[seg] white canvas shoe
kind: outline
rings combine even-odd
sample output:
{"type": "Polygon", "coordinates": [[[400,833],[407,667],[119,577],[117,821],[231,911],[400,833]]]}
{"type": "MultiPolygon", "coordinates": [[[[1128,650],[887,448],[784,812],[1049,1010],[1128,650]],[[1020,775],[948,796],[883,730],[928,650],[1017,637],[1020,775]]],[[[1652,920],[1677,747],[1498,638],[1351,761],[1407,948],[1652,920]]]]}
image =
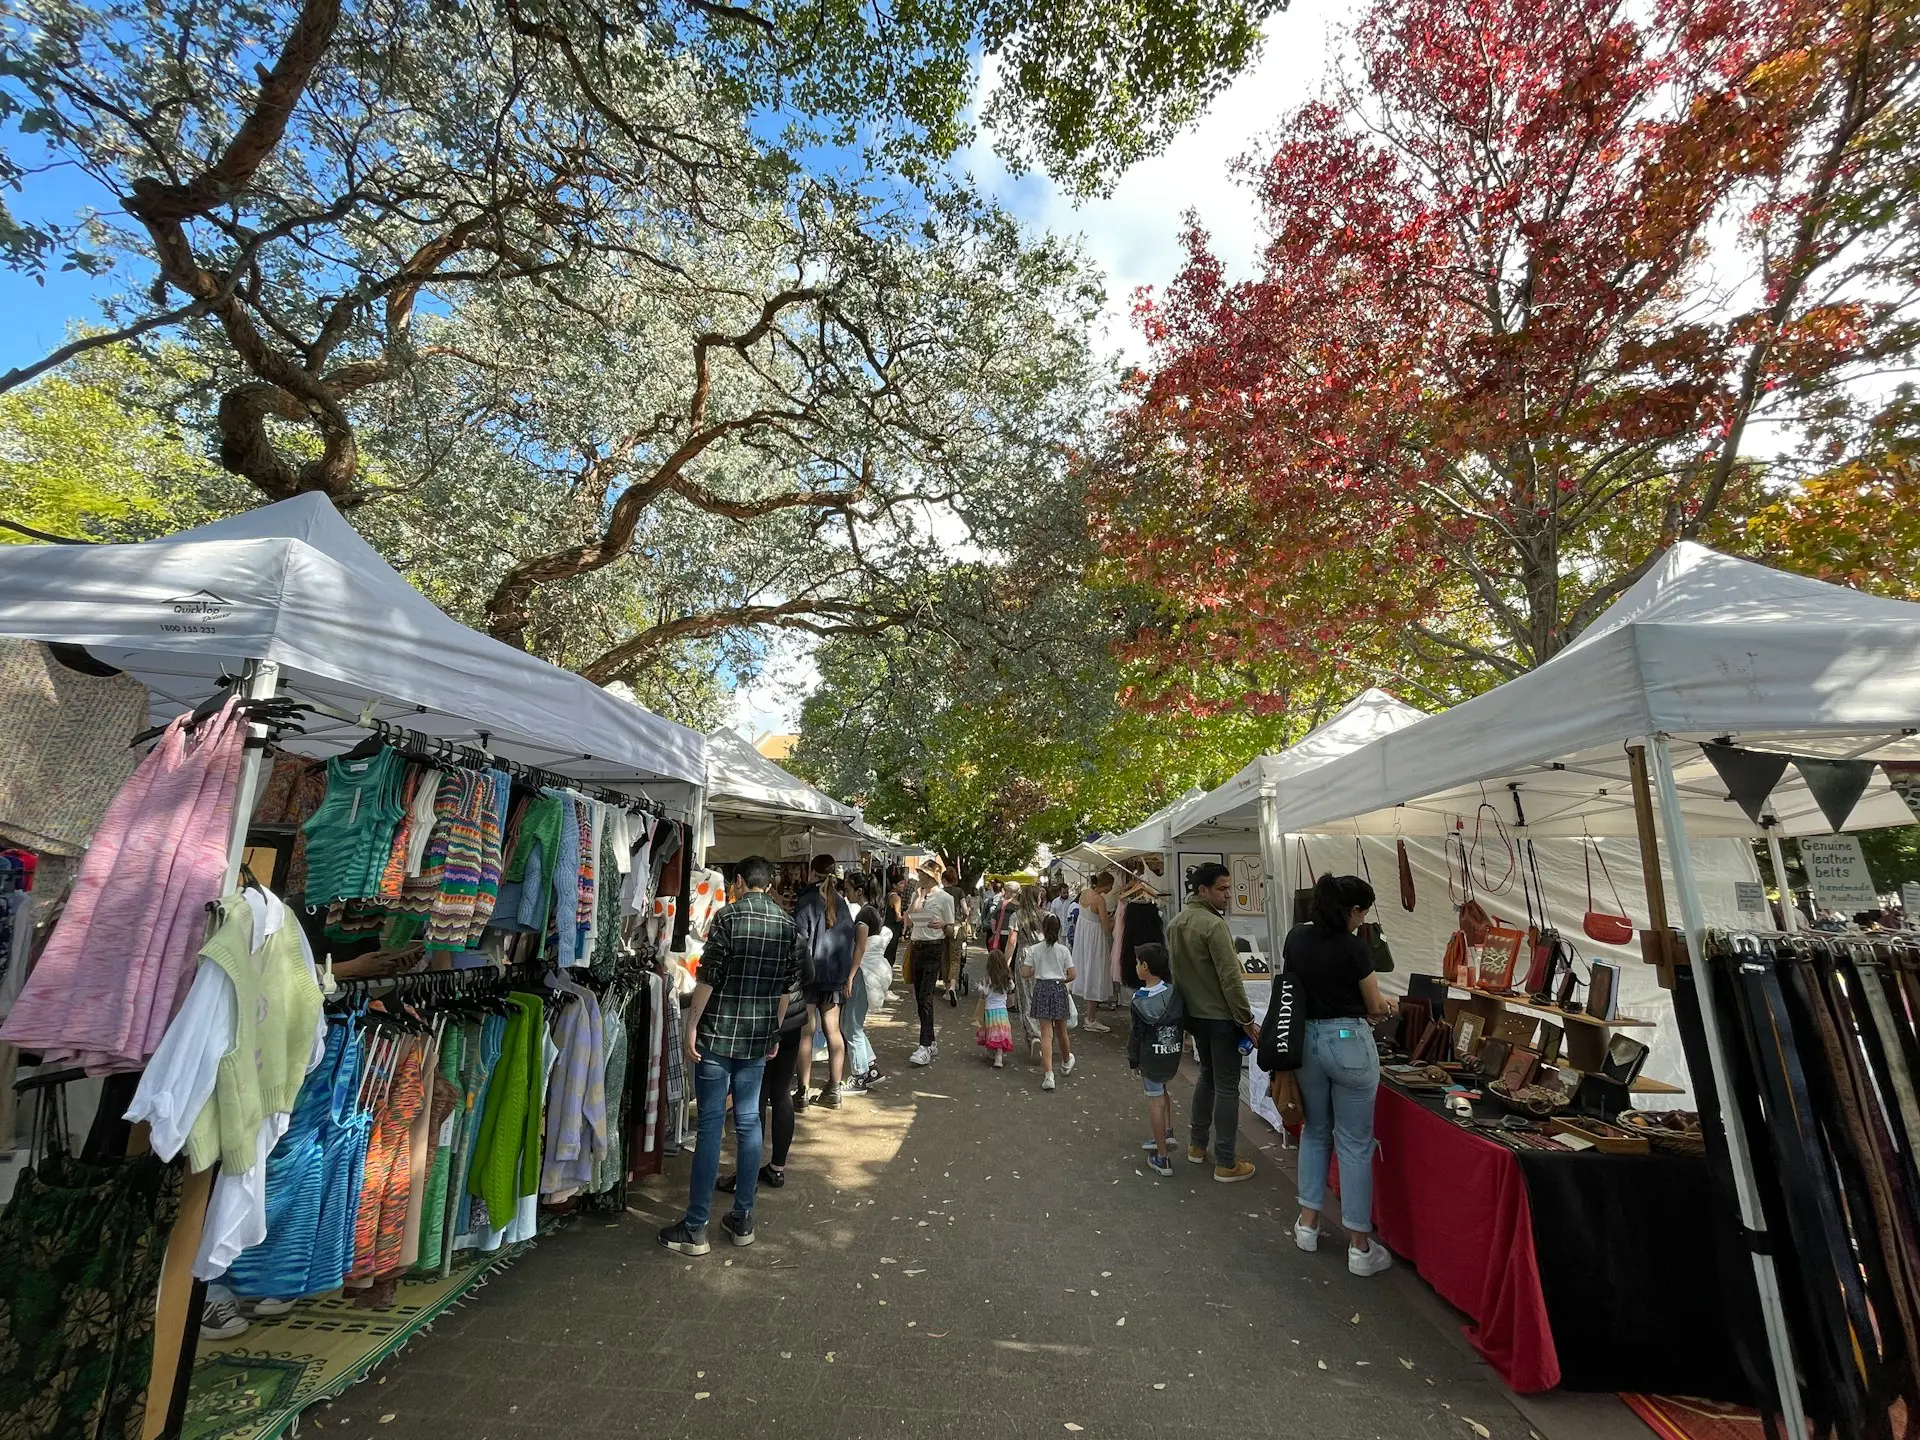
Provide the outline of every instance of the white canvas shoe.
{"type": "Polygon", "coordinates": [[[1375,1236],[1370,1239],[1369,1249],[1362,1251],[1349,1247],[1348,1258],[1348,1267],[1351,1274],[1362,1277],[1369,1277],[1382,1272],[1393,1264],[1393,1257],[1375,1236]]]}
{"type": "Polygon", "coordinates": [[[1297,1247],[1304,1252],[1312,1253],[1317,1251],[1320,1233],[1317,1227],[1309,1227],[1295,1224],[1293,1228],[1294,1239],[1297,1247]]]}
{"type": "Polygon", "coordinates": [[[1045,1091],[1054,1091],[1056,1088],[1056,1080],[1054,1072],[1049,1071],[1044,1074],[1041,1087],[1045,1091]]]}
{"type": "Polygon", "coordinates": [[[923,1046],[915,1049],[909,1057],[909,1064],[922,1067],[932,1064],[934,1057],[932,1050],[928,1047],[923,1046]]]}

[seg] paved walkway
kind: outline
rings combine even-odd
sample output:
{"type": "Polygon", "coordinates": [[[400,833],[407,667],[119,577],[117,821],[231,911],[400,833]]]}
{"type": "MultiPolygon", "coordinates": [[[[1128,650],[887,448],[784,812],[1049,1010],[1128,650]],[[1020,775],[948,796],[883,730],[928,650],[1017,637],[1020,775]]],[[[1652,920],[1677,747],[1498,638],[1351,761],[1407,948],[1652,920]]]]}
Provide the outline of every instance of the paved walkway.
{"type": "Polygon", "coordinates": [[[1459,1319],[1404,1268],[1367,1281],[1348,1276],[1341,1244],[1305,1256],[1290,1243],[1292,1188],[1271,1133],[1251,1143],[1260,1174],[1230,1187],[1182,1161],[1174,1181],[1155,1179],[1137,1156],[1145,1117],[1119,1034],[1083,1036],[1080,1065],[1049,1095],[1024,1059],[996,1073],[972,1046],[967,1007],[941,1008],[942,1058],[928,1071],[905,1066],[910,1037],[897,1002],[875,1032],[890,1079],[877,1095],[802,1116],[786,1188],[761,1194],[755,1247],[717,1246],[697,1262],[668,1254],[653,1237],[684,1205],[686,1160],[646,1186],[623,1221],[581,1219],[541,1243],[367,1382],[309,1420],[322,1433],[499,1440],[567,1434],[745,1438],[766,1431],[848,1440],[986,1435],[1141,1440],[1175,1429],[1215,1435],[1535,1440],[1646,1435],[1612,1399],[1568,1399],[1557,1413],[1522,1410],[1458,1336],[1459,1319]]]}

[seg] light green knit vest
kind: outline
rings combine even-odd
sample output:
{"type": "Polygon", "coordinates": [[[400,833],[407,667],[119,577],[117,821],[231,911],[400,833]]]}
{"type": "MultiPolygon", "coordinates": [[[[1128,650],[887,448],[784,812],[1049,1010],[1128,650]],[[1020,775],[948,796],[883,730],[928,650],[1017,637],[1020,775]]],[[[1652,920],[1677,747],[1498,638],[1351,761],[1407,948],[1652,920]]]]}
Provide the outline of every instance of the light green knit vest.
{"type": "Polygon", "coordinates": [[[233,894],[219,902],[219,920],[199,954],[220,967],[234,983],[235,1003],[235,1045],[220,1061],[213,1095],[197,1118],[189,1134],[187,1152],[192,1170],[204,1170],[216,1160],[233,1173],[242,1173],[257,1164],[257,1134],[267,1114],[291,1111],[304,1079],[322,1000],[320,988],[298,942],[293,914],[256,951],[251,949],[253,914],[243,895],[233,894]]]}

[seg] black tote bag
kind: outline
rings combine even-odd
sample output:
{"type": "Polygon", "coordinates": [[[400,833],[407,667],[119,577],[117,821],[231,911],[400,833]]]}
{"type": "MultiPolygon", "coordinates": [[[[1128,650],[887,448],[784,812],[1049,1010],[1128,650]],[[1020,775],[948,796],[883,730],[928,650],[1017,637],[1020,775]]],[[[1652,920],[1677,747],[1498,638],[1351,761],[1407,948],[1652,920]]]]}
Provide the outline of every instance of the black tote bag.
{"type": "Polygon", "coordinates": [[[1260,1027],[1256,1056],[1261,1068],[1269,1072],[1298,1070],[1304,1061],[1306,1037],[1305,1020],[1299,989],[1294,978],[1282,972],[1274,977],[1269,1005],[1260,1027]]]}

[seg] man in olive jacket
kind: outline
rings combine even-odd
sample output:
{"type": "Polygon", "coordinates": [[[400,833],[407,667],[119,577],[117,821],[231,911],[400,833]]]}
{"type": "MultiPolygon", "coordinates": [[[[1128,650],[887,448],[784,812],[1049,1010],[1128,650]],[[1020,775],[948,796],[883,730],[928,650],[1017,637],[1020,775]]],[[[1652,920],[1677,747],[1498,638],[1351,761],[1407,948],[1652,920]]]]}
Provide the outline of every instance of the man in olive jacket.
{"type": "Polygon", "coordinates": [[[1257,1042],[1258,1031],[1246,993],[1243,969],[1224,915],[1233,893],[1229,870],[1219,863],[1198,865],[1189,881],[1193,896],[1166,931],[1174,985],[1180,995],[1190,1032],[1195,1036],[1200,1068],[1192,1103],[1189,1163],[1204,1164],[1211,1135],[1217,1182],[1231,1183],[1250,1178],[1256,1169],[1250,1160],[1236,1160],[1236,1149],[1242,1034],[1257,1042]]]}

